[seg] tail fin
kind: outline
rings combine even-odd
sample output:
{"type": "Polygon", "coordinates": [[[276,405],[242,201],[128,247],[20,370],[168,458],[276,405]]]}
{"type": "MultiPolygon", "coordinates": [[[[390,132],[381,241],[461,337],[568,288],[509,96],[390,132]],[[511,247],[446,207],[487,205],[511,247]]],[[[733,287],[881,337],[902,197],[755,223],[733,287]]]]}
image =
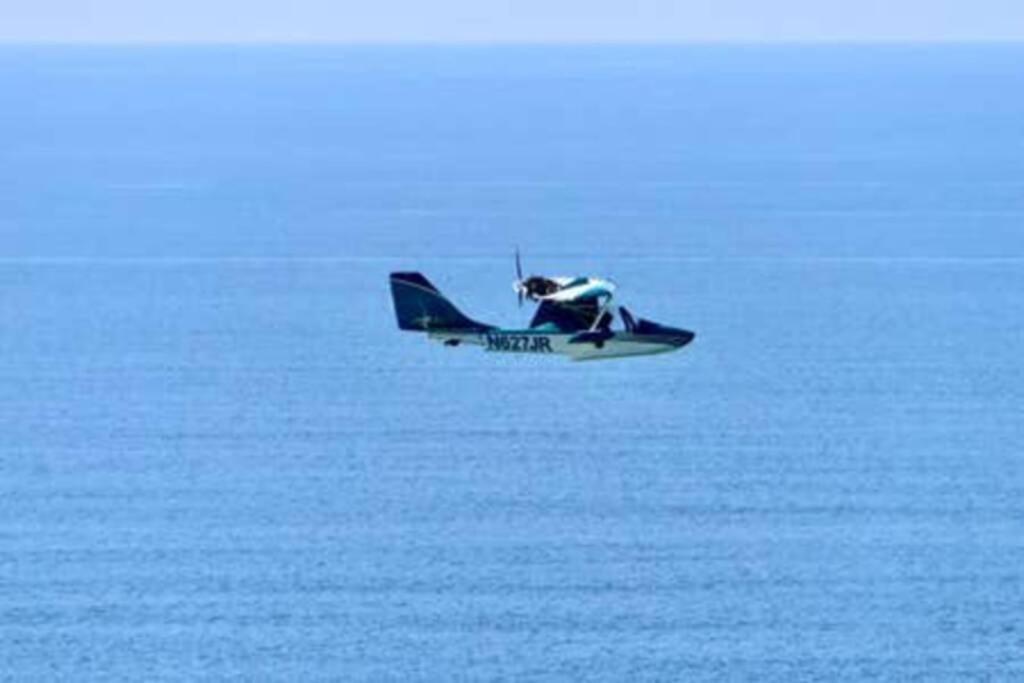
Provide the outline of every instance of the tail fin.
{"type": "Polygon", "coordinates": [[[422,331],[438,330],[463,331],[484,331],[493,327],[473,320],[464,315],[450,302],[421,274],[417,272],[391,273],[390,284],[399,327],[403,330],[422,331]]]}

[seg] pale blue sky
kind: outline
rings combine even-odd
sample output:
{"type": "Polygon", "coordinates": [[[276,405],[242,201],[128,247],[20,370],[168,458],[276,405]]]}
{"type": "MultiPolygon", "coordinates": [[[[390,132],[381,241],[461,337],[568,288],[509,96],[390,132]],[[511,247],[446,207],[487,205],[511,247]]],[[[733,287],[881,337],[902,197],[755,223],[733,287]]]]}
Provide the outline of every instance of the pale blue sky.
{"type": "Polygon", "coordinates": [[[1024,0],[426,0],[1,0],[0,41],[35,42],[158,42],[173,41],[226,42],[282,41],[383,42],[534,42],[679,41],[1024,40],[1024,0]]]}

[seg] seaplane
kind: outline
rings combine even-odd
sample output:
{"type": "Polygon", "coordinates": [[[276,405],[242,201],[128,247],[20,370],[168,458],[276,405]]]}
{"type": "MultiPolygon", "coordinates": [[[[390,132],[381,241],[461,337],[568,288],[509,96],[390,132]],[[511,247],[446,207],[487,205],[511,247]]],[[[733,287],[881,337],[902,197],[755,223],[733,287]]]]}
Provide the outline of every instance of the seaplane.
{"type": "Polygon", "coordinates": [[[425,276],[418,272],[395,272],[390,274],[390,284],[398,325],[401,330],[426,333],[427,337],[451,347],[463,345],[479,346],[490,352],[529,354],[563,355],[575,361],[608,359],[657,354],[675,351],[692,342],[695,336],[693,332],[634,317],[625,307],[614,303],[615,284],[609,280],[595,277],[549,277],[533,275],[523,278],[520,256],[516,251],[516,279],[513,284],[520,306],[527,300],[538,303],[528,329],[507,329],[479,322],[468,317],[446,298],[425,276]]]}

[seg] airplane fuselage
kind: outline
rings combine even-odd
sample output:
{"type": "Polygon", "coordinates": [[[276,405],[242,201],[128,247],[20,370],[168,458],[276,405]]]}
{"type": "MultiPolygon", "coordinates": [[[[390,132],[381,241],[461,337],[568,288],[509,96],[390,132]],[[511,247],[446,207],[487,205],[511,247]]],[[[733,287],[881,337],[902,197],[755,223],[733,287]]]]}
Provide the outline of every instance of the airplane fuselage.
{"type": "Polygon", "coordinates": [[[562,283],[553,281],[563,289],[539,298],[540,305],[528,329],[505,329],[482,323],[466,316],[441,294],[420,272],[399,272],[390,274],[390,282],[398,325],[402,330],[426,333],[428,337],[449,346],[468,345],[479,346],[490,352],[504,353],[566,356],[574,360],[591,360],[657,354],[676,350],[690,343],[695,336],[692,332],[633,317],[623,306],[611,307],[612,283],[594,278],[579,278],[562,283]],[[611,329],[616,316],[622,324],[622,329],[611,329]]]}
{"type": "Polygon", "coordinates": [[[639,335],[626,332],[613,332],[605,339],[594,341],[581,341],[579,333],[563,333],[528,329],[519,330],[493,329],[482,332],[430,331],[427,336],[450,345],[467,344],[482,346],[487,352],[503,353],[549,355],[563,355],[575,360],[592,360],[656,354],[674,351],[689,343],[693,337],[691,332],[674,335],[639,335]]]}

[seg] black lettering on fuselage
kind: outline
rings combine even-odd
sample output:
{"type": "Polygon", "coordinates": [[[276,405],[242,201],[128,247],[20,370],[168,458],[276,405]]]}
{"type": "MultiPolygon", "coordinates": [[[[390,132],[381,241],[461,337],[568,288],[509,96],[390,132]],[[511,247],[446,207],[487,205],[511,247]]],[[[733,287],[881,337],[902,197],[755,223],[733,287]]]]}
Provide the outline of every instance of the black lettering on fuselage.
{"type": "Polygon", "coordinates": [[[537,335],[494,333],[486,333],[486,350],[493,351],[539,353],[552,353],[551,339],[547,336],[537,335]]]}

